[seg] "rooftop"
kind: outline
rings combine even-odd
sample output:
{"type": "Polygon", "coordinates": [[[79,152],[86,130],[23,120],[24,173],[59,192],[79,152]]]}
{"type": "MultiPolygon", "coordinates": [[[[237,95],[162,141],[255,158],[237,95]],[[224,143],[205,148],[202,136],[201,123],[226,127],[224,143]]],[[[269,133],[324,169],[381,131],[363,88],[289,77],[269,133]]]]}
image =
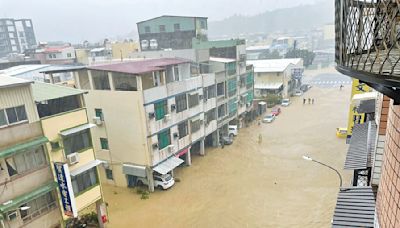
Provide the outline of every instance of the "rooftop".
{"type": "Polygon", "coordinates": [[[203,17],[191,16],[184,16],[168,15],[161,15],[163,16],[156,17],[142,21],[136,23],[138,24],[149,21],[160,18],[165,17],[173,17],[188,18],[203,18],[207,19],[207,17],[203,17]]]}
{"type": "Polygon", "coordinates": [[[217,62],[228,63],[237,61],[235,59],[227,58],[214,57],[210,57],[209,60],[212,61],[217,62]]]}
{"type": "Polygon", "coordinates": [[[15,66],[2,70],[0,70],[0,74],[6,74],[11,76],[15,76],[29,72],[34,71],[48,67],[49,66],[51,66],[47,64],[28,64],[24,65],[21,65],[15,66]]]}
{"type": "Polygon", "coordinates": [[[294,65],[298,64],[303,60],[300,58],[292,58],[288,59],[273,59],[259,60],[255,60],[247,61],[247,64],[252,64],[254,67],[254,72],[283,72],[288,66],[292,64],[294,65]]]}
{"type": "Polygon", "coordinates": [[[50,83],[34,82],[36,83],[32,84],[32,89],[35,102],[39,102],[65,97],[82,94],[85,93],[84,91],[69,87],[51,84],[50,83]]]}
{"type": "Polygon", "coordinates": [[[134,61],[118,63],[114,64],[99,65],[91,66],[87,67],[87,69],[94,70],[108,71],[132,74],[141,74],[160,70],[164,70],[166,66],[184,63],[189,63],[190,60],[174,58],[163,58],[159,59],[150,59],[134,61]]]}
{"type": "Polygon", "coordinates": [[[27,85],[33,82],[31,81],[30,81],[22,79],[9,76],[4,74],[0,74],[0,88],[13,87],[21,86],[23,85],[27,85]]]}

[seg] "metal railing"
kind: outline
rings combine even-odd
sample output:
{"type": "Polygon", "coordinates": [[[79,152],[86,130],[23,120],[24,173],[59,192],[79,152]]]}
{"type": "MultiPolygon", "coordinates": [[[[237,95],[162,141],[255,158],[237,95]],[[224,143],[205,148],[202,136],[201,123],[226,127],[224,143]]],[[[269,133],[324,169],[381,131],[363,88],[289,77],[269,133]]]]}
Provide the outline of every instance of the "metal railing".
{"type": "Polygon", "coordinates": [[[57,205],[55,201],[43,206],[43,207],[31,212],[29,212],[29,214],[22,218],[23,222],[25,223],[29,222],[35,218],[39,216],[47,213],[56,208],[57,208],[57,205]]]}
{"type": "Polygon", "coordinates": [[[335,0],[335,16],[336,52],[335,56],[339,71],[346,74],[357,73],[363,74],[371,78],[379,79],[381,81],[374,81],[374,83],[383,84],[390,87],[400,85],[400,2],[391,0],[335,0]]]}

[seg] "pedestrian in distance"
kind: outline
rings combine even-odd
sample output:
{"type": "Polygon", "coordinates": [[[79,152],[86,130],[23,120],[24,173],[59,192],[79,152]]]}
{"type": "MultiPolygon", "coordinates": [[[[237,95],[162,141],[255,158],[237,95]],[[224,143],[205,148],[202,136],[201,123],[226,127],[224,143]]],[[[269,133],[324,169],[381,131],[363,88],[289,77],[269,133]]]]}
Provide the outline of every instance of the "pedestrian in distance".
{"type": "Polygon", "coordinates": [[[304,97],[303,100],[303,106],[306,102],[306,99],[304,97]]]}
{"type": "Polygon", "coordinates": [[[263,135],[259,134],[258,141],[259,145],[262,141],[262,136],[263,135]]]}
{"type": "Polygon", "coordinates": [[[341,83],[340,88],[341,91],[343,87],[344,87],[341,83]]]}
{"type": "Polygon", "coordinates": [[[311,98],[308,98],[308,104],[311,104],[311,98]]]}
{"type": "Polygon", "coordinates": [[[314,98],[312,98],[312,104],[314,104],[314,98]]]}

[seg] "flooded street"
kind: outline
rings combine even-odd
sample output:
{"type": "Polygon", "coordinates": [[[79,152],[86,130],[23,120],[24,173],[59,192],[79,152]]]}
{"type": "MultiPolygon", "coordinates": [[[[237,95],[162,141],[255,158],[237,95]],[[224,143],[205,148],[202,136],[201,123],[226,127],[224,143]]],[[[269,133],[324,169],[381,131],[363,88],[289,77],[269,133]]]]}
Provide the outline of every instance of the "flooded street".
{"type": "Polygon", "coordinates": [[[206,148],[206,156],[202,157],[196,155],[192,156],[192,167],[177,168],[174,175],[180,179],[171,189],[164,191],[157,190],[146,200],[142,200],[135,190],[110,186],[104,186],[105,201],[109,204],[108,208],[110,221],[109,227],[330,227],[333,212],[339,187],[339,180],[335,172],[313,162],[303,160],[301,155],[306,155],[337,168],[342,173],[345,185],[349,183],[349,173],[342,171],[347,148],[344,139],[337,138],[335,134],[336,127],[346,127],[349,107],[350,85],[346,85],[342,91],[337,88],[322,88],[314,87],[304,94],[305,98],[315,98],[315,104],[302,105],[302,97],[293,97],[291,106],[282,108],[282,112],[273,123],[258,125],[254,123],[250,127],[241,129],[233,144],[224,148],[206,148]],[[262,143],[258,142],[259,133],[262,135],[262,143]]]}

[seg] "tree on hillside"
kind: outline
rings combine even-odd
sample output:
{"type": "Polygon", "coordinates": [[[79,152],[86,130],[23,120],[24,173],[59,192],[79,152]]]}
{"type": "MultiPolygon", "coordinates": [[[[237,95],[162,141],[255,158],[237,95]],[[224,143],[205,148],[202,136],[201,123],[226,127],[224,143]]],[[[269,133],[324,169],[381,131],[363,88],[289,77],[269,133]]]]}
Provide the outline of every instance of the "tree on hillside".
{"type": "Polygon", "coordinates": [[[312,52],[307,50],[293,49],[291,49],[286,53],[285,58],[302,58],[304,63],[304,66],[307,67],[312,64],[313,61],[315,57],[315,53],[312,52]]]}

